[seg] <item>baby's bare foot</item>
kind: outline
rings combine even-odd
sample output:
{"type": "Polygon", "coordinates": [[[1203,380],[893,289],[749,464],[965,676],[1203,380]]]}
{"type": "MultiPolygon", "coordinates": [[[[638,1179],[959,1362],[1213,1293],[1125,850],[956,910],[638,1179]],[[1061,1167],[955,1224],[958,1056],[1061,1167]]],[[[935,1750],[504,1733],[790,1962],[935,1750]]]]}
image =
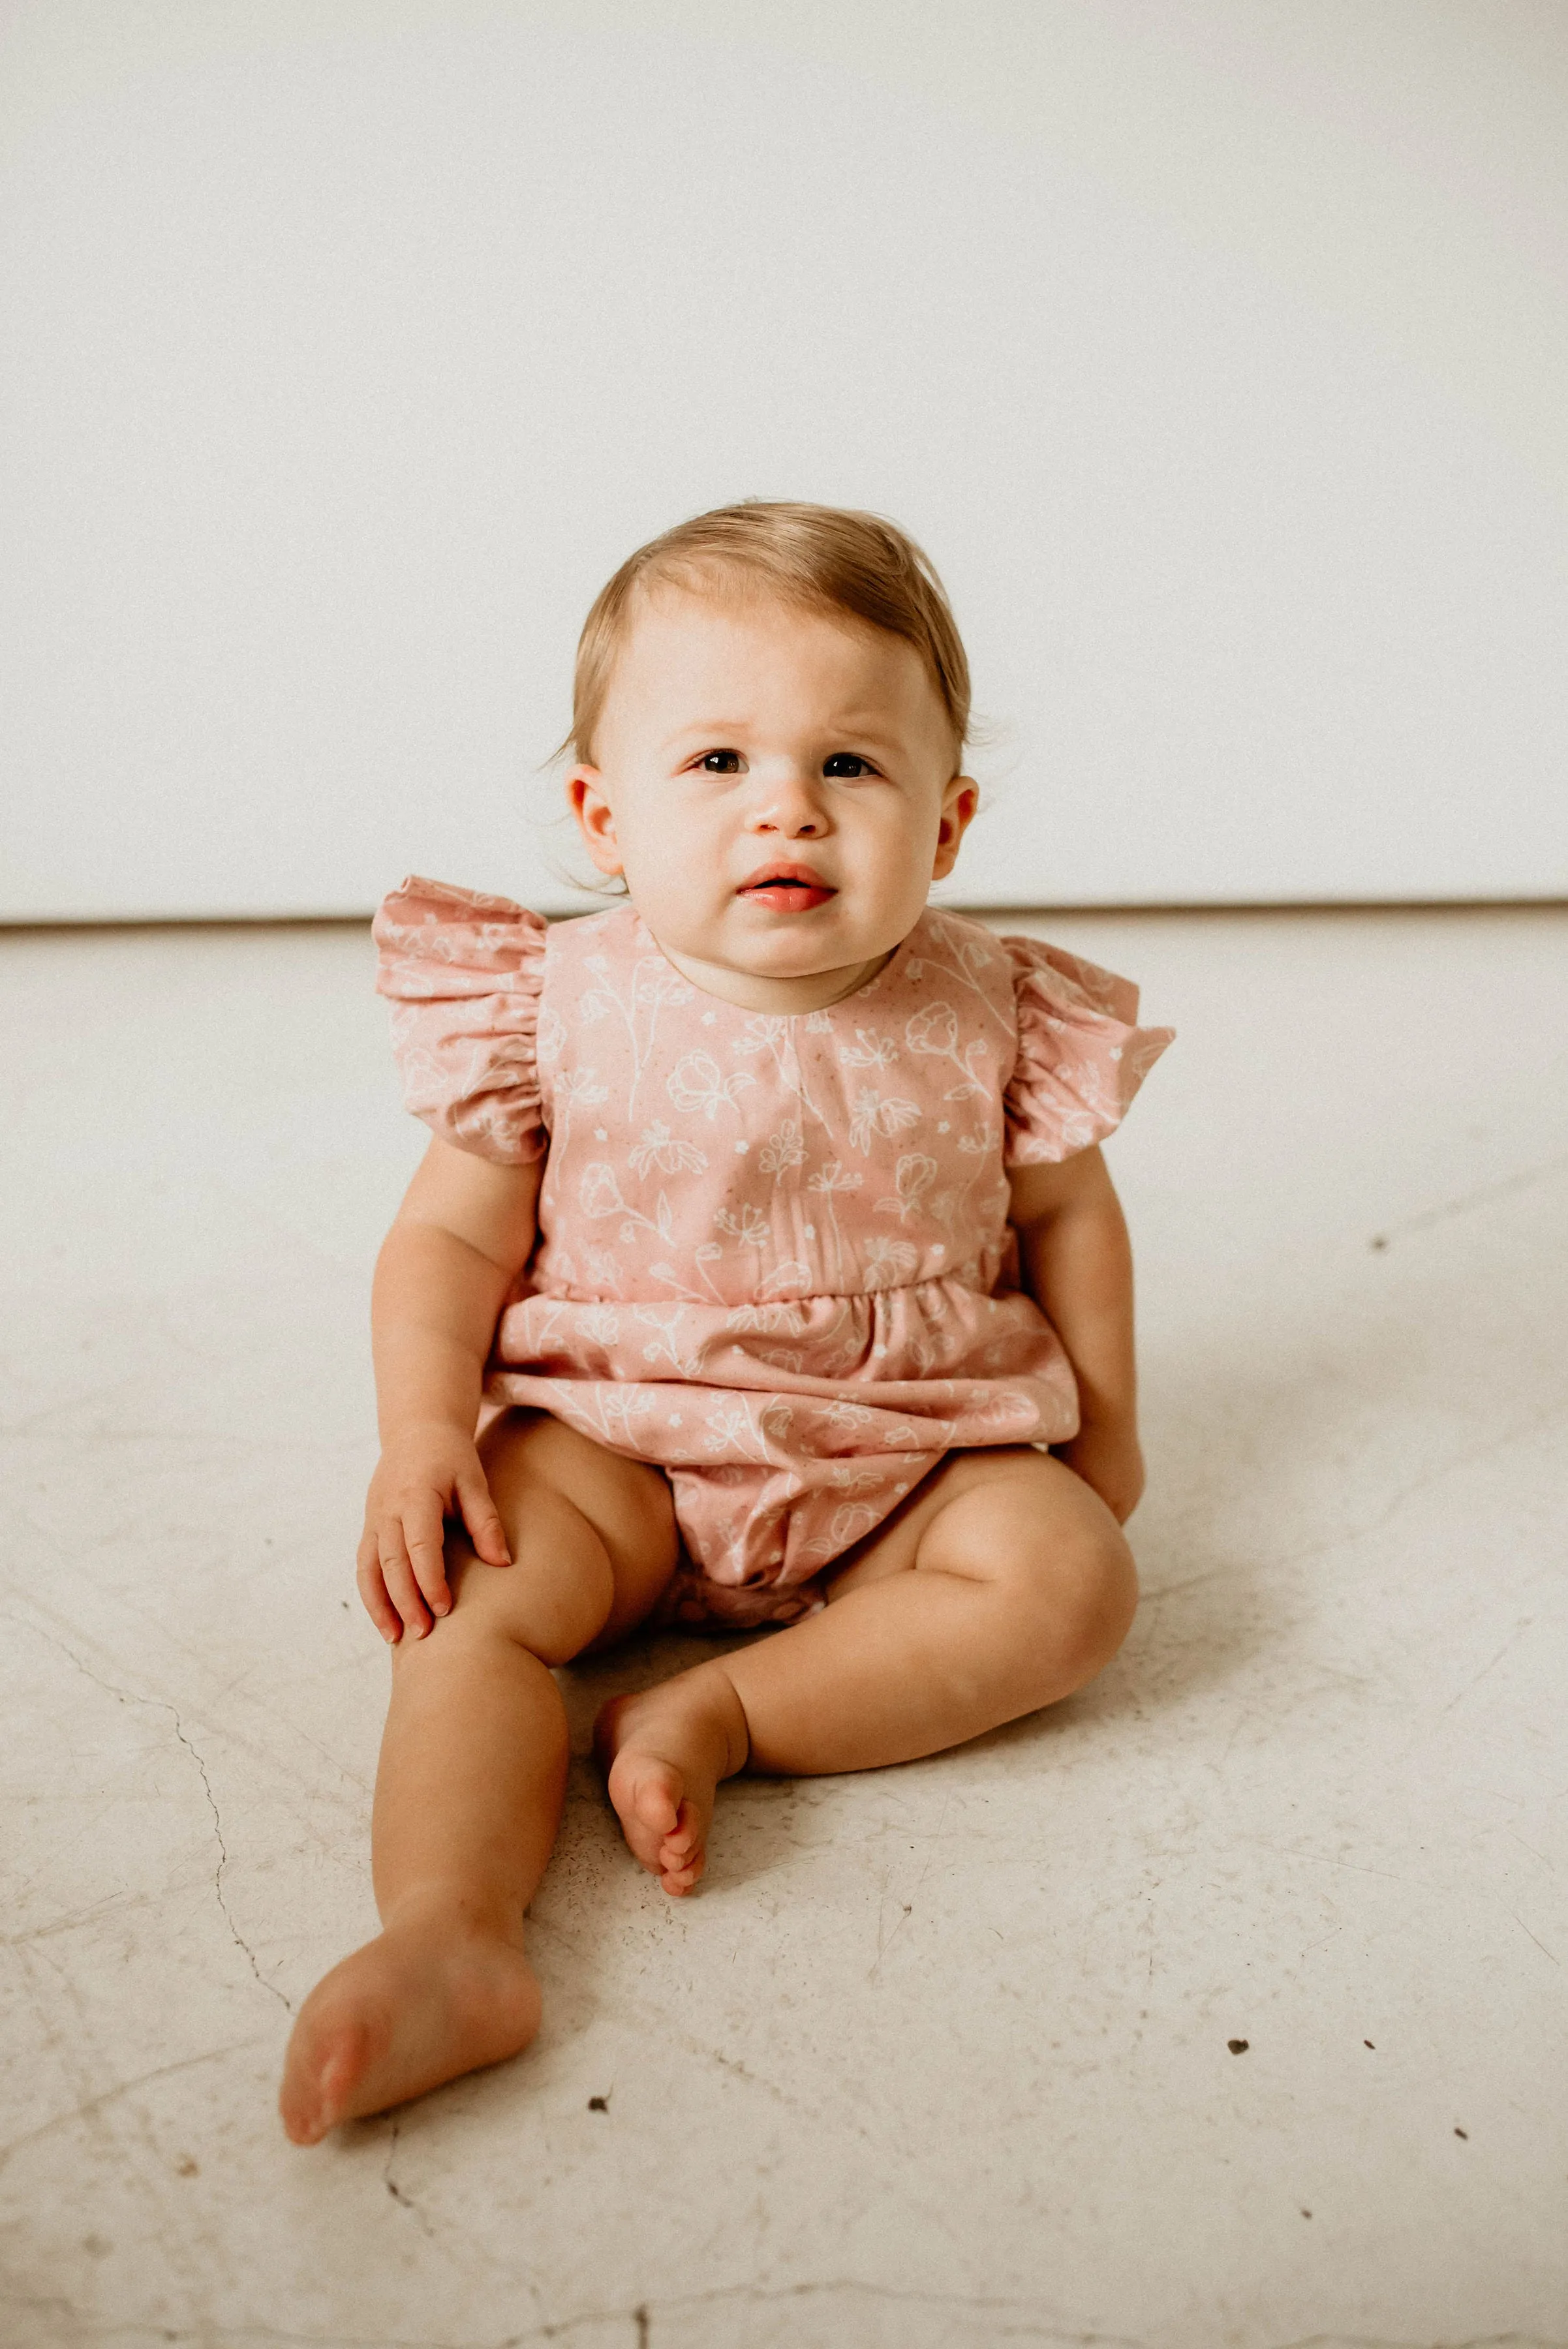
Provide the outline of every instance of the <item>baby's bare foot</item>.
{"type": "Polygon", "coordinates": [[[537,1982],[516,1940],[499,1935],[480,1937],[456,1920],[421,1921],[417,1930],[389,1930],[343,1961],[319,1982],[301,2010],[289,2044],[279,2103],[286,2132],[296,2144],[315,2145],[338,2122],[383,2111],[471,2070],[502,2061],[526,2046],[538,2030],[541,2001],[537,1982]]]}
{"type": "Polygon", "coordinates": [[[613,1698],[602,1708],[596,1725],[595,1746],[629,1848],[644,1868],[659,1878],[665,1892],[682,1896],[693,1889],[706,1868],[706,1843],[718,1781],[742,1767],[747,1755],[744,1716],[729,1678],[715,1667],[701,1667],[645,1694],[613,1698]]]}

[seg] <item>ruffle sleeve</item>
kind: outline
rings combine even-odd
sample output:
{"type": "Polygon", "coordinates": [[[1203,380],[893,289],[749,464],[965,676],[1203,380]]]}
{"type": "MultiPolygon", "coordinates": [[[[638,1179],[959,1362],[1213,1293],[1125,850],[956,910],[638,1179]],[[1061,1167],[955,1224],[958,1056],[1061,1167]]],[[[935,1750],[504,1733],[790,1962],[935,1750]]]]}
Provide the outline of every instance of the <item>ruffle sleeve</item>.
{"type": "Polygon", "coordinates": [[[547,1147],[536,1056],[536,1039],[547,930],[543,918],[509,900],[411,876],[382,901],[372,927],[379,956],[377,988],[392,1001],[392,1038],[408,1109],[445,1142],[498,1164],[523,1164],[543,1156],[547,1147]]]}
{"type": "Polygon", "coordinates": [[[1000,939],[1012,964],[1018,1026],[1018,1055],[1004,1094],[1005,1162],[1010,1165],[1059,1162],[1102,1141],[1116,1127],[1147,1072],[1175,1037],[1173,1029],[1137,1027],[1138,990],[1133,983],[1057,947],[1015,935],[1000,939]]]}

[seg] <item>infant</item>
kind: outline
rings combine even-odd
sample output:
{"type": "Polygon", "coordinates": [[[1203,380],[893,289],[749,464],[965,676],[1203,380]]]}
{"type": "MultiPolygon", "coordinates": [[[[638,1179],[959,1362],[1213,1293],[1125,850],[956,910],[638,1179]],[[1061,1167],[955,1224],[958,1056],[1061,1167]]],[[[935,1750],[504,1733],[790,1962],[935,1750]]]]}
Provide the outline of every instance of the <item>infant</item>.
{"type": "Polygon", "coordinates": [[[393,1651],[391,1699],[375,1793],[372,1868],[383,1932],[325,1977],[298,2016],[281,2093],[285,2127],[299,2144],[524,2048],[540,2022],[523,1925],[562,1814],[568,1733],[554,1669],[659,1622],[773,1629],[600,1713],[596,1746],[628,1847],[670,1895],[701,1878],[718,1784],[742,1769],[790,1775],[874,1769],[950,1747],[1077,1690],[1116,1652],[1137,1604],[1123,1524],[1140,1495],[1128,1239],[1099,1147],[1170,1034],[1136,1027],[1137,989],[1069,954],[929,907],[978,802],[962,761],[970,715],[967,660],[940,581],[906,535],[870,514],[753,502],[686,523],[633,555],[599,595],[579,645],[567,795],[588,854],[627,902],[553,928],[511,901],[413,879],[385,901],[375,929],[409,1104],[434,1134],[378,1260],[372,1310],[381,1445],[358,1559],[363,1603],[393,1651]]]}

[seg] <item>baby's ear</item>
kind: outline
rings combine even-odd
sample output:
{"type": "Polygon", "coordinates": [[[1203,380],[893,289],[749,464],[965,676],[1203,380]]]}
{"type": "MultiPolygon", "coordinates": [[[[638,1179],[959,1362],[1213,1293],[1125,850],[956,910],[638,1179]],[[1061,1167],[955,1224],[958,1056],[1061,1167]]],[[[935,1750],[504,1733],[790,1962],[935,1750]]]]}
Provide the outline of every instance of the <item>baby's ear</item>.
{"type": "Polygon", "coordinates": [[[566,797],[595,866],[605,874],[620,874],[624,864],[617,842],[613,812],[604,791],[601,771],[589,764],[577,764],[570,771],[566,780],[566,797]]]}
{"type": "Polygon", "coordinates": [[[944,879],[954,866],[961,839],[978,809],[979,787],[972,778],[961,774],[950,779],[944,791],[933,870],[933,880],[944,879]]]}

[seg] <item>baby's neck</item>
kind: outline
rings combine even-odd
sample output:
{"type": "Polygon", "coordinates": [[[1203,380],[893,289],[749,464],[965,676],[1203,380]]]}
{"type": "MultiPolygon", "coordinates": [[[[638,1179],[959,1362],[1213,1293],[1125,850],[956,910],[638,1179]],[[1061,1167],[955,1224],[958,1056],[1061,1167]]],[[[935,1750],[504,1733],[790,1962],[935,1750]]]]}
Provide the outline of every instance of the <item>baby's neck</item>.
{"type": "Polygon", "coordinates": [[[656,938],[661,952],[677,971],[702,992],[747,1010],[787,1016],[825,1009],[850,996],[875,978],[890,961],[897,947],[861,964],[807,974],[784,977],[752,972],[678,953],[656,938]]]}

